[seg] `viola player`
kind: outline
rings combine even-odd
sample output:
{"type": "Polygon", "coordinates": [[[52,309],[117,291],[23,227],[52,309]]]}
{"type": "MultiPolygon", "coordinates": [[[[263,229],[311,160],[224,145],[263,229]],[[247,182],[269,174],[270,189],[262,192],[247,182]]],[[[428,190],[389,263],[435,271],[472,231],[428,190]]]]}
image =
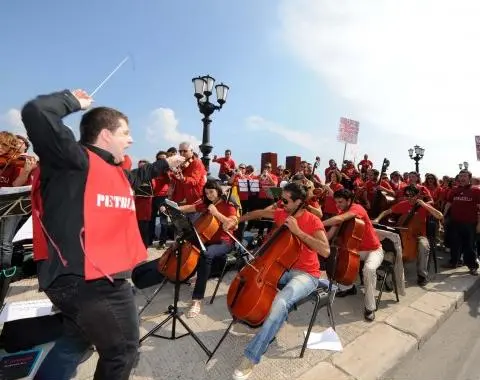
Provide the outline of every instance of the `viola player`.
{"type": "MultiPolygon", "coordinates": [[[[233,239],[220,227],[216,234],[207,242],[205,242],[206,252],[200,256],[197,268],[197,277],[193,291],[192,298],[192,304],[187,314],[187,318],[193,318],[199,315],[201,311],[201,304],[205,294],[206,284],[211,272],[212,263],[214,259],[224,256],[233,249],[233,239]]],[[[222,225],[225,225],[233,223],[233,227],[227,227],[227,230],[233,231],[235,225],[237,220],[237,208],[231,203],[226,200],[221,187],[219,183],[215,181],[207,181],[203,189],[203,194],[202,201],[194,204],[180,206],[181,211],[185,213],[192,213],[207,212],[214,216],[222,225]]]]}
{"type": "MultiPolygon", "coordinates": [[[[319,255],[325,258],[329,256],[330,250],[324,227],[320,219],[302,207],[307,198],[307,194],[303,186],[295,183],[289,183],[283,188],[282,195],[283,208],[256,210],[248,213],[241,217],[240,221],[252,220],[262,218],[269,218],[274,220],[277,226],[286,225],[292,234],[296,236],[302,243],[298,259],[292,268],[283,274],[278,285],[283,288],[277,294],[273,302],[268,316],[253,338],[244,350],[244,357],[238,366],[234,371],[233,378],[237,380],[246,379],[251,375],[256,364],[260,362],[262,356],[267,350],[271,342],[286,320],[290,309],[296,302],[304,298],[314,291],[318,286],[320,274],[319,255]]],[[[250,334],[254,331],[241,324],[235,324],[232,330],[233,334],[241,335],[250,334]]]]}
{"type": "MultiPolygon", "coordinates": [[[[33,170],[36,166],[36,160],[32,157],[25,157],[25,160],[17,160],[21,153],[24,153],[26,145],[23,140],[9,132],[4,131],[0,133],[0,159],[3,163],[0,167],[0,187],[14,187],[28,185],[30,182],[30,176],[33,170]]],[[[10,267],[13,254],[13,241],[18,225],[22,219],[22,215],[12,215],[0,219],[0,270],[6,269],[10,267]]]]}
{"type": "Polygon", "coordinates": [[[69,114],[91,106],[93,99],[83,90],[65,90],[30,100],[22,109],[22,119],[40,163],[32,185],[32,203],[34,258],[38,263],[39,286],[63,315],[63,334],[56,342],[41,365],[34,379],[63,380],[70,379],[84,354],[94,344],[99,356],[94,379],[106,379],[127,380],[135,362],[139,343],[139,326],[137,312],[131,285],[127,280],[133,267],[148,257],[139,232],[132,188],[169,170],[169,164],[165,159],[127,173],[120,166],[126,150],[132,143],[127,115],[106,106],[94,108],[83,114],[80,123],[80,142],[76,141],[74,134],[61,120],[69,114]]]}
{"type": "Polygon", "coordinates": [[[414,231],[408,231],[414,234],[418,241],[417,244],[417,284],[420,286],[425,286],[428,282],[428,266],[430,249],[430,245],[427,236],[427,216],[432,215],[435,219],[440,220],[444,219],[442,213],[429,204],[419,198],[420,191],[415,185],[409,185],[404,190],[405,199],[397,203],[391,208],[382,212],[374,221],[377,223],[385,217],[391,214],[401,215],[408,215],[414,206],[416,205],[420,206],[413,216],[420,219],[419,228],[414,231]]]}
{"type": "MultiPolygon", "coordinates": [[[[366,210],[359,204],[353,203],[353,193],[347,189],[340,189],[334,193],[334,198],[340,214],[324,221],[324,227],[340,226],[342,223],[354,218],[360,218],[365,224],[365,228],[364,235],[359,250],[360,259],[365,262],[363,269],[364,282],[365,286],[365,304],[364,317],[366,321],[374,321],[376,308],[375,295],[376,284],[377,278],[376,271],[383,261],[384,255],[381,244],[366,210]]],[[[356,285],[346,286],[339,284],[339,290],[336,294],[337,297],[343,297],[356,294],[356,285]]],[[[328,232],[329,239],[333,237],[336,229],[332,227],[328,232]]]]}

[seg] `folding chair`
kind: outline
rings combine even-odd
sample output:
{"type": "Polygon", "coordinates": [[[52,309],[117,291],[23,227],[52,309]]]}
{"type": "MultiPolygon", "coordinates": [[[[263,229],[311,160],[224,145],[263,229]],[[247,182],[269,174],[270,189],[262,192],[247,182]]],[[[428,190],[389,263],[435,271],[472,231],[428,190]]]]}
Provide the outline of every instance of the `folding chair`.
{"type": "Polygon", "coordinates": [[[324,282],[320,282],[318,287],[309,295],[295,304],[294,309],[303,304],[310,301],[314,301],[314,306],[307,331],[299,357],[303,358],[310,334],[316,319],[318,313],[321,308],[326,307],[331,327],[335,330],[335,322],[332,307],[334,300],[336,289],[333,284],[335,282],[334,277],[336,269],[337,255],[337,250],[331,246],[331,252],[329,256],[325,261],[325,267],[328,280],[328,285],[324,282]]]}
{"type": "Polygon", "coordinates": [[[376,300],[376,309],[377,311],[384,289],[385,289],[387,277],[390,275],[391,276],[394,289],[396,296],[396,301],[399,302],[398,288],[395,275],[395,265],[397,257],[397,253],[393,242],[390,239],[386,238],[381,241],[381,243],[385,254],[384,259],[381,264],[377,269],[377,277],[381,282],[379,294],[376,300]]]}

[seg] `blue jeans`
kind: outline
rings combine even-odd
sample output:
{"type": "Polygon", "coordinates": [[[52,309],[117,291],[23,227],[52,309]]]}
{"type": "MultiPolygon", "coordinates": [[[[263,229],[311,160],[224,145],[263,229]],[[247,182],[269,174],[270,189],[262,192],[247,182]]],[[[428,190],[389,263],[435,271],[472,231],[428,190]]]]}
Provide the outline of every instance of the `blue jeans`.
{"type": "Polygon", "coordinates": [[[63,334],[49,353],[41,365],[34,379],[39,380],[64,380],[71,379],[76,368],[86,352],[93,344],[96,348],[99,356],[94,377],[95,380],[111,379],[120,380],[128,380],[131,371],[136,360],[139,340],[138,318],[133,293],[129,282],[125,280],[115,280],[113,284],[105,279],[90,281],[86,282],[82,277],[70,275],[58,277],[45,292],[55,306],[59,308],[63,315],[63,334]]]}
{"type": "Polygon", "coordinates": [[[18,225],[22,218],[22,215],[6,216],[0,220],[0,269],[10,268],[13,254],[13,241],[18,225]]]}
{"type": "Polygon", "coordinates": [[[210,275],[211,271],[212,263],[214,259],[225,255],[232,250],[232,245],[223,241],[222,243],[218,244],[213,244],[206,247],[206,252],[200,256],[199,261],[197,268],[197,278],[193,292],[192,299],[195,300],[200,300],[204,298],[206,284],[210,275]]]}
{"type": "Polygon", "coordinates": [[[244,353],[247,358],[252,362],[256,364],[260,362],[261,357],[266,351],[269,345],[287,318],[289,311],[295,303],[312,293],[317,287],[319,283],[319,279],[307,273],[297,270],[291,270],[284,273],[279,281],[278,286],[285,285],[282,290],[278,292],[273,302],[268,316],[259,331],[246,347],[244,353]]]}

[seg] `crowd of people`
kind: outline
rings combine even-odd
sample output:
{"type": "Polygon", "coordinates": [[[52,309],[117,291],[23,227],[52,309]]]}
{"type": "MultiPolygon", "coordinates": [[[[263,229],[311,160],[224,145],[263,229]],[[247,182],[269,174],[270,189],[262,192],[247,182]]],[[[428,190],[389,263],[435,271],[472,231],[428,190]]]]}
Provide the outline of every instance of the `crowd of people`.
{"type": "MultiPolygon", "coordinates": [[[[401,225],[416,241],[412,257],[417,263],[417,284],[424,287],[429,281],[427,265],[432,244],[443,245],[450,254],[449,269],[465,265],[471,275],[478,275],[478,236],[480,232],[480,181],[464,168],[453,178],[426,173],[422,179],[418,172],[387,172],[389,163],[375,164],[366,156],[356,167],[352,161],[344,161],[340,169],[332,159],[324,172],[325,182],[316,173],[317,163],[302,162],[297,173],[267,163],[257,172],[252,164],[235,164],[231,150],[226,150],[224,157],[213,156],[213,162],[219,163],[218,181],[208,179],[206,168],[188,141],[158,152],[153,161],[141,159],[135,168],[125,151],[132,143],[127,116],[117,110],[106,107],[91,108],[93,99],[83,90],[66,90],[34,98],[22,108],[22,117],[29,139],[0,132],[0,155],[5,160],[0,176],[2,186],[32,185],[33,246],[40,288],[63,314],[64,332],[39,369],[35,379],[70,379],[86,350],[94,345],[99,355],[94,379],[128,379],[137,357],[139,338],[139,324],[136,307],[129,279],[132,272],[147,262],[147,248],[153,246],[162,249],[171,244],[170,223],[165,201],[169,199],[194,221],[202,215],[211,215],[221,227],[205,243],[207,250],[201,256],[196,268],[197,276],[187,317],[194,318],[202,313],[202,301],[214,259],[227,255],[234,247],[233,238],[242,240],[247,231],[256,235],[256,244],[276,236],[272,231],[283,225],[294,238],[297,258],[279,279],[278,290],[267,316],[244,351],[244,356],[232,375],[234,379],[248,379],[287,318],[290,308],[317,288],[321,274],[321,263],[332,254],[331,243],[343,225],[354,220],[361,220],[365,230],[357,253],[364,264],[361,270],[364,284],[364,319],[370,322],[375,319],[376,271],[384,258],[383,248],[375,229],[376,224],[401,225]],[[80,120],[80,141],[76,141],[73,132],[63,124],[62,118],[81,110],[87,110],[80,120]],[[38,160],[25,153],[31,141],[38,160]]],[[[0,223],[2,269],[10,266],[12,240],[18,221],[4,217],[0,223]]],[[[338,298],[357,294],[356,284],[343,284],[337,293],[338,298]]],[[[247,327],[238,322],[232,331],[240,333],[247,327]]]]}

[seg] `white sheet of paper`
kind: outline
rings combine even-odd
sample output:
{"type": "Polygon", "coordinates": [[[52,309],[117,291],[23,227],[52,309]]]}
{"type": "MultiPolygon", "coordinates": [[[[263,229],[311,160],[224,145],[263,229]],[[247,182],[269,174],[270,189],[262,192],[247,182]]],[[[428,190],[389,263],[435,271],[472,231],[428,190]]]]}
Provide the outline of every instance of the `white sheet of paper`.
{"type": "Polygon", "coordinates": [[[33,239],[33,233],[32,216],[30,216],[24,224],[18,231],[15,236],[13,240],[14,243],[20,241],[25,240],[29,240],[33,239]]]}
{"type": "Polygon", "coordinates": [[[40,299],[42,300],[23,301],[8,303],[6,303],[0,315],[0,323],[3,323],[16,320],[23,319],[38,317],[55,314],[52,311],[53,303],[48,299],[40,299]]]}
{"type": "MultiPolygon", "coordinates": [[[[311,332],[309,339],[307,343],[307,348],[312,349],[320,349],[334,351],[343,351],[343,347],[339,337],[333,328],[330,327],[324,331],[320,333],[311,332]]],[[[307,332],[304,331],[305,337],[307,332]]]]}
{"type": "Polygon", "coordinates": [[[31,190],[31,185],[27,185],[29,186],[8,187],[0,187],[0,195],[13,194],[21,193],[26,192],[30,192],[31,190]]]}

